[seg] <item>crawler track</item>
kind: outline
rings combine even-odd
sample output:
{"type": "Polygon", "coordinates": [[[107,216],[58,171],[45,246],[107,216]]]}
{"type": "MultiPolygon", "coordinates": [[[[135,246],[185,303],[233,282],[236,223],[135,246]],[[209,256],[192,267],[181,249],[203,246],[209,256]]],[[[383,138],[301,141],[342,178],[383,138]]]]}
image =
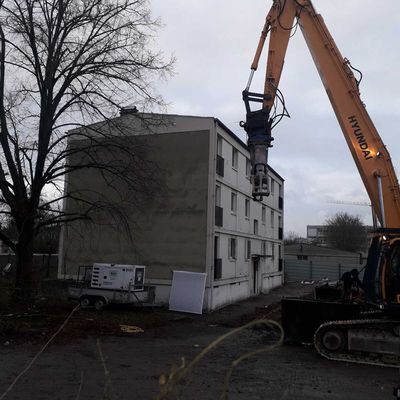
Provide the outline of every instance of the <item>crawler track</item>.
{"type": "Polygon", "coordinates": [[[388,367],[400,367],[400,322],[378,319],[368,319],[366,320],[357,320],[335,321],[325,323],[320,326],[315,333],[314,340],[314,344],[318,352],[327,359],[372,365],[378,365],[388,367]]]}

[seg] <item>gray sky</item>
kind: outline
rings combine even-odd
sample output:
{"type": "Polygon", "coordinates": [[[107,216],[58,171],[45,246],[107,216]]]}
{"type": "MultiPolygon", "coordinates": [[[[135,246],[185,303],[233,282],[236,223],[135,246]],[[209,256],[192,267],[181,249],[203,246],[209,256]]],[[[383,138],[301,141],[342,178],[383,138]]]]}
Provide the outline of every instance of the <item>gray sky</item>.
{"type": "MultiPolygon", "coordinates": [[[[166,83],[157,84],[158,90],[169,104],[167,112],[174,113],[217,117],[244,141],[246,136],[238,124],[245,116],[241,93],[247,81],[250,65],[266,15],[273,0],[235,0],[151,0],[154,15],[161,17],[165,27],[158,33],[158,45],[166,54],[173,53],[177,57],[176,74],[166,83]]],[[[371,224],[369,207],[329,204],[330,200],[369,202],[360,178],[301,33],[299,29],[290,42],[280,85],[291,117],[282,121],[273,131],[274,146],[269,153],[269,164],[285,178],[285,232],[293,231],[305,236],[306,224],[320,224],[337,211],[344,211],[361,216],[366,224],[371,224]]],[[[396,171],[400,171],[400,82],[398,74],[400,63],[400,0],[384,0],[378,3],[374,0],[353,0],[341,1],[313,0],[314,6],[323,17],[343,56],[349,58],[353,65],[362,71],[361,95],[369,113],[390,152],[396,171]]],[[[252,91],[262,92],[265,63],[261,64],[252,85],[252,91]]]]}

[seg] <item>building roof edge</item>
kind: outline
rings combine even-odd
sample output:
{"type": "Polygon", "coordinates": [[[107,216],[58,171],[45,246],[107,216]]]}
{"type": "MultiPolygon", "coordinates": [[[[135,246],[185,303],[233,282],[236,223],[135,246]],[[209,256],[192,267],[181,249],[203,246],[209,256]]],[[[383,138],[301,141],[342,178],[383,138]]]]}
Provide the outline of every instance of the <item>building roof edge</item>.
{"type": "MultiPolygon", "coordinates": [[[[217,124],[222,128],[240,145],[245,149],[249,151],[248,145],[246,144],[235,134],[219,119],[215,117],[214,119],[217,124]]],[[[276,176],[284,182],[285,180],[279,173],[278,174],[274,168],[272,168],[268,163],[268,169],[272,171],[276,176]]]]}

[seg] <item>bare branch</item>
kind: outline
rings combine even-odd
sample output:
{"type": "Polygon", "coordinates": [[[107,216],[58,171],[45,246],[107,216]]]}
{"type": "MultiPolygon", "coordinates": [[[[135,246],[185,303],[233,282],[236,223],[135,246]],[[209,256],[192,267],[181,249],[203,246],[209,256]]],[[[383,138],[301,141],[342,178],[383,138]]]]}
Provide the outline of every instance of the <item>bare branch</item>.
{"type": "Polygon", "coordinates": [[[147,0],[6,0],[0,0],[0,147],[0,214],[9,215],[18,233],[15,248],[18,257],[17,280],[25,279],[29,275],[33,238],[41,229],[54,224],[80,220],[91,221],[94,214],[105,213],[129,231],[124,214],[127,204],[136,208],[143,197],[150,196],[156,184],[155,172],[157,168],[145,159],[146,144],[133,138],[132,131],[120,125],[120,120],[110,121],[127,102],[142,108],[163,106],[163,99],[153,90],[152,83],[171,73],[174,59],[165,59],[161,52],[154,50],[150,42],[160,22],[152,18],[147,0]],[[62,187],[69,174],[84,173],[95,169],[108,187],[116,192],[122,186],[125,192],[118,201],[107,198],[100,193],[77,193],[70,189],[63,193],[62,187]],[[81,210],[72,212],[60,211],[60,201],[70,199],[81,205],[81,210]],[[90,128],[66,129],[90,124],[90,128]],[[100,120],[106,120],[104,124],[92,124],[100,120]]]}

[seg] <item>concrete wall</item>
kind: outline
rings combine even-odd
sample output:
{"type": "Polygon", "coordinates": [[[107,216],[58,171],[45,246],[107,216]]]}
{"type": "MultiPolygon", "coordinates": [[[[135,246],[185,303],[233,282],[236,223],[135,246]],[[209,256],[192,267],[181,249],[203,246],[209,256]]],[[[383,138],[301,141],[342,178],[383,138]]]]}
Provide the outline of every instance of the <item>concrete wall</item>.
{"type": "Polygon", "coordinates": [[[249,282],[247,279],[243,279],[232,282],[228,284],[221,282],[221,285],[215,284],[213,288],[213,308],[217,309],[225,305],[234,303],[240,300],[245,299],[249,297],[249,282]]]}
{"type": "MultiPolygon", "coordinates": [[[[156,291],[160,301],[167,301],[169,296],[169,287],[172,277],[172,271],[182,269],[188,271],[205,272],[207,200],[209,130],[198,131],[156,134],[137,137],[133,140],[145,141],[146,155],[156,164],[164,184],[162,193],[156,193],[153,199],[142,206],[139,210],[128,205],[126,210],[132,230],[132,240],[123,232],[114,229],[100,217],[100,224],[76,224],[64,228],[63,257],[58,275],[76,275],[78,266],[95,262],[126,263],[138,263],[146,265],[146,282],[160,285],[160,290],[156,291]]],[[[79,188],[95,192],[101,192],[117,199],[118,194],[107,188],[100,174],[92,169],[69,175],[68,189],[79,188]]],[[[66,210],[71,210],[78,205],[70,200],[65,203],[66,210]]]]}
{"type": "Polygon", "coordinates": [[[262,283],[263,293],[268,293],[268,291],[276,287],[280,286],[284,283],[283,276],[281,272],[276,272],[274,273],[269,273],[263,274],[262,279],[262,283]]]}

